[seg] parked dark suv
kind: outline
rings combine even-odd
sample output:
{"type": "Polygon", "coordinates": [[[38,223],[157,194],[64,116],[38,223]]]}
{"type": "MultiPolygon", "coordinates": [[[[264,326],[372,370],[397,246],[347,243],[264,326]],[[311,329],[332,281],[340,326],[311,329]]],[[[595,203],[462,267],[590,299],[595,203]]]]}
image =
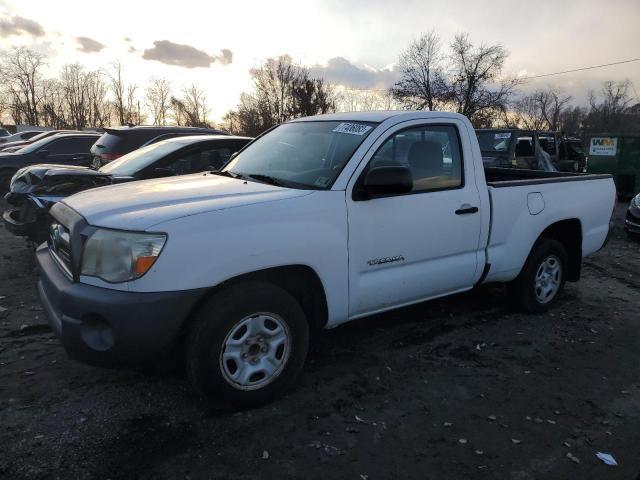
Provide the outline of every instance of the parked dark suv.
{"type": "Polygon", "coordinates": [[[119,127],[105,128],[105,132],[94,145],[91,150],[92,160],[92,167],[96,169],[142,146],[173,137],[192,135],[208,134],[227,135],[228,133],[220,130],[203,128],[191,127],[149,126],[134,126],[132,127],[119,127]]]}
{"type": "Polygon", "coordinates": [[[36,164],[49,163],[86,166],[90,165],[90,147],[99,138],[99,134],[85,133],[75,134],[56,134],[30,144],[15,152],[8,153],[0,152],[0,195],[9,190],[10,180],[17,171],[24,167],[36,164]]]}

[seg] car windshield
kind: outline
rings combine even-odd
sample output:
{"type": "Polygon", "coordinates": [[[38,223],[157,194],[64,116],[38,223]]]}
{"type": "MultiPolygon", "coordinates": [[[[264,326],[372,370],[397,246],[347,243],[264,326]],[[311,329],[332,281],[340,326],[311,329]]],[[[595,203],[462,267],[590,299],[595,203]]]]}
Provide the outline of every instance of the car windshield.
{"type": "Polygon", "coordinates": [[[512,135],[511,132],[505,131],[501,132],[491,131],[477,131],[476,133],[481,151],[486,152],[507,152],[512,135]]]}
{"type": "Polygon", "coordinates": [[[166,140],[137,149],[117,159],[102,166],[99,170],[101,172],[119,176],[132,176],[141,170],[160,159],[173,152],[185,146],[185,142],[166,140]]]}
{"type": "Polygon", "coordinates": [[[25,146],[20,149],[20,153],[31,153],[37,151],[47,144],[55,139],[56,137],[55,135],[51,136],[49,136],[41,139],[29,144],[25,146]]]}
{"type": "Polygon", "coordinates": [[[357,148],[371,132],[376,124],[371,122],[331,121],[305,121],[282,124],[254,142],[237,156],[224,170],[221,174],[238,175],[247,178],[293,188],[320,189],[329,189],[357,148]]]}
{"type": "Polygon", "coordinates": [[[50,136],[55,133],[49,132],[43,132],[34,136],[29,139],[29,142],[34,142],[44,138],[46,138],[50,136]]]}
{"type": "Polygon", "coordinates": [[[570,141],[568,144],[568,148],[572,151],[577,154],[583,154],[584,152],[583,148],[582,143],[581,141],[570,141]]]}

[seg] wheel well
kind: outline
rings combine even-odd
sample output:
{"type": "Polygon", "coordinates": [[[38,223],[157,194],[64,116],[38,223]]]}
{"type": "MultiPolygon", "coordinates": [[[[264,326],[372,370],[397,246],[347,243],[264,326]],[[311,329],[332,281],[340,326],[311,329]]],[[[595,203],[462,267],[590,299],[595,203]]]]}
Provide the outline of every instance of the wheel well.
{"type": "Polygon", "coordinates": [[[229,286],[249,281],[260,281],[272,283],[282,288],[292,295],[300,304],[305,313],[310,325],[311,332],[320,331],[326,325],[328,318],[327,303],[323,285],[315,271],[310,267],[303,265],[290,265],[261,270],[245,274],[229,279],[210,289],[194,306],[190,314],[181,329],[179,337],[184,337],[188,330],[195,311],[212,295],[229,286]]]}
{"type": "Polygon", "coordinates": [[[569,219],[554,223],[545,229],[538,238],[551,238],[563,244],[565,248],[568,258],[568,265],[567,280],[572,281],[578,281],[580,277],[582,257],[582,233],[581,224],[578,219],[569,219]]]}
{"type": "Polygon", "coordinates": [[[14,175],[17,171],[17,169],[10,167],[0,167],[0,176],[3,176],[9,174],[14,175]]]}

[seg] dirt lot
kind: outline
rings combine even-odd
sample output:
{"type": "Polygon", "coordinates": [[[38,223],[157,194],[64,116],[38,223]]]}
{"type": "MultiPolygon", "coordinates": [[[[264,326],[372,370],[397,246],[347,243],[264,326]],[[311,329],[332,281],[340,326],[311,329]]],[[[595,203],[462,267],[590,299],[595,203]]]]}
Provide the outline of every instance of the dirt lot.
{"type": "MultiPolygon", "coordinates": [[[[215,412],[191,392],[181,372],[159,374],[98,369],[70,361],[48,328],[36,296],[33,254],[0,226],[0,305],[8,310],[0,312],[0,477],[10,479],[33,478],[190,478],[194,479],[315,478],[387,479],[393,478],[640,479],[640,244],[629,241],[619,226],[609,246],[585,261],[582,282],[568,285],[558,305],[548,314],[528,317],[506,308],[502,288],[492,287],[378,316],[322,334],[316,342],[298,387],[283,399],[260,409],[235,414],[215,412]],[[597,451],[613,453],[620,466],[608,467],[595,457],[597,451]]],[[[617,225],[621,225],[624,206],[619,204],[617,225]]]]}

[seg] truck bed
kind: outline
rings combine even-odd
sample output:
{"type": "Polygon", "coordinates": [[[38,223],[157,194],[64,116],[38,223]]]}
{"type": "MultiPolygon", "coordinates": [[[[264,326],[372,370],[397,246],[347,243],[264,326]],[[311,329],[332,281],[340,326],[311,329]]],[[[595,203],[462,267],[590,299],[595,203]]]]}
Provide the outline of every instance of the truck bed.
{"type": "Polygon", "coordinates": [[[609,221],[615,193],[615,187],[610,175],[581,174],[489,167],[485,170],[491,205],[491,219],[486,261],[491,265],[486,281],[510,281],[519,273],[535,239],[550,225],[563,221],[577,222],[581,233],[581,255],[589,255],[602,247],[609,230],[609,221]]]}
{"type": "Polygon", "coordinates": [[[554,172],[513,168],[485,167],[485,176],[487,185],[496,188],[541,184],[587,180],[596,180],[600,179],[611,178],[611,175],[605,174],[594,174],[563,172],[554,172]]]}

